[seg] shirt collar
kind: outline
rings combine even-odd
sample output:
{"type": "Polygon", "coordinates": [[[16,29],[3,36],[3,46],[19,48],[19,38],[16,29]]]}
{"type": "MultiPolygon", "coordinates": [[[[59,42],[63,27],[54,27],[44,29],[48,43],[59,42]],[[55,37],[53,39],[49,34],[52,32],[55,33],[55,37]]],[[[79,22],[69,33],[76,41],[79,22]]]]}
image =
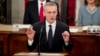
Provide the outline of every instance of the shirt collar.
{"type": "MultiPolygon", "coordinates": [[[[43,3],[43,7],[46,2],[46,0],[44,0],[42,3],[43,3]]],[[[42,1],[38,0],[39,5],[41,5],[41,2],[42,1]]]]}
{"type": "Polygon", "coordinates": [[[51,24],[46,21],[46,26],[52,25],[52,27],[55,27],[56,25],[56,20],[51,24]]]}

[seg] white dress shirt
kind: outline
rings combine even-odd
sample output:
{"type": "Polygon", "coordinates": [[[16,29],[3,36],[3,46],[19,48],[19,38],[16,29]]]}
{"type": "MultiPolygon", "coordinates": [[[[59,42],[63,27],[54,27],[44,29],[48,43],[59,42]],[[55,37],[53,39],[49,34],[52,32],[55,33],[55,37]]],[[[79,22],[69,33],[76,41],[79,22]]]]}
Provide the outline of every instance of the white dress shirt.
{"type": "Polygon", "coordinates": [[[48,40],[48,35],[49,29],[49,25],[53,26],[52,27],[52,31],[53,35],[54,36],[56,25],[56,21],[55,21],[51,24],[50,24],[46,21],[46,35],[48,40]]]}

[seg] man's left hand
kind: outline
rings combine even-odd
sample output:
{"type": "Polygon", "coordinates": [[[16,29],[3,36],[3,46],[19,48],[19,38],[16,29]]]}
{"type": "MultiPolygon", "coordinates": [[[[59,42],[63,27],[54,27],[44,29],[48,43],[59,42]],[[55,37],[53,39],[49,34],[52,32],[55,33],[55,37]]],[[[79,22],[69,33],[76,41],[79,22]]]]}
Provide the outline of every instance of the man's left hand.
{"type": "Polygon", "coordinates": [[[64,31],[62,34],[63,40],[64,38],[65,43],[69,41],[69,39],[70,35],[68,31],[64,31]]]}

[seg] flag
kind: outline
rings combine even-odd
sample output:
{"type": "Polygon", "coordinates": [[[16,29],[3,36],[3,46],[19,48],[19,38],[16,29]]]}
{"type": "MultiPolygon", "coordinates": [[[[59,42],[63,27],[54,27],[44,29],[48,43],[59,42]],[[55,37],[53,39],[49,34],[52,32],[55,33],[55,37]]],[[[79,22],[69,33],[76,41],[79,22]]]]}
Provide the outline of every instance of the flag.
{"type": "Polygon", "coordinates": [[[75,24],[75,6],[76,0],[68,0],[68,4],[67,8],[68,10],[67,11],[68,23],[70,26],[74,26],[75,24]]]}
{"type": "Polygon", "coordinates": [[[62,0],[61,3],[61,21],[71,26],[74,26],[75,24],[75,9],[76,5],[75,7],[76,0],[62,0]]]}

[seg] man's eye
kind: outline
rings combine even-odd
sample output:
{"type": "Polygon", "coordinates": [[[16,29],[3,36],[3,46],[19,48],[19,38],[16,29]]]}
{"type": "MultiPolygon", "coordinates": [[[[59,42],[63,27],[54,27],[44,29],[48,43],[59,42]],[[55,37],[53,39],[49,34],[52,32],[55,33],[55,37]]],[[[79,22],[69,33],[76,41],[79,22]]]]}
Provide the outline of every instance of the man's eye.
{"type": "Polygon", "coordinates": [[[56,11],[52,12],[55,13],[56,13],[56,11]]]}
{"type": "Polygon", "coordinates": [[[52,12],[47,12],[50,14],[52,12]]]}

